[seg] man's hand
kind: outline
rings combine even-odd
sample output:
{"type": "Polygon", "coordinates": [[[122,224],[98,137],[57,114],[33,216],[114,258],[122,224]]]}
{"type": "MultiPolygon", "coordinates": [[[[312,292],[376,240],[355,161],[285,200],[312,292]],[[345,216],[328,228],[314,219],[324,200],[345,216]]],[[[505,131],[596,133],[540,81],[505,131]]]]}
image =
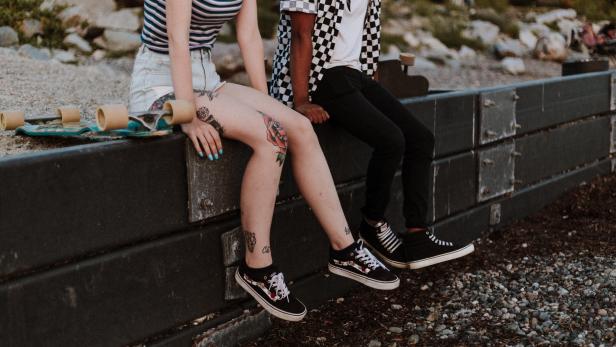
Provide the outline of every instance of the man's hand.
{"type": "Polygon", "coordinates": [[[308,103],[303,104],[295,107],[296,111],[302,114],[309,119],[312,123],[319,124],[326,122],[330,117],[328,113],[320,106],[316,104],[308,103]]]}

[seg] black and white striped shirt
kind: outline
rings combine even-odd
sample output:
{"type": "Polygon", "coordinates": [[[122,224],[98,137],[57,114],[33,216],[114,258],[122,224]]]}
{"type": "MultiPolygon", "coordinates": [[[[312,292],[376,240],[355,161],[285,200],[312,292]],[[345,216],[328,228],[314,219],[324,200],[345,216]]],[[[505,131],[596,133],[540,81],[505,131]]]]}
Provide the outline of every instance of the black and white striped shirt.
{"type": "MultiPolygon", "coordinates": [[[[241,8],[243,0],[192,0],[192,12],[189,36],[189,42],[190,50],[205,48],[211,49],[223,24],[236,16],[241,8]]],[[[141,37],[144,44],[153,51],[160,53],[168,53],[168,38],[166,24],[166,0],[145,0],[144,5],[144,25],[141,37]]]]}

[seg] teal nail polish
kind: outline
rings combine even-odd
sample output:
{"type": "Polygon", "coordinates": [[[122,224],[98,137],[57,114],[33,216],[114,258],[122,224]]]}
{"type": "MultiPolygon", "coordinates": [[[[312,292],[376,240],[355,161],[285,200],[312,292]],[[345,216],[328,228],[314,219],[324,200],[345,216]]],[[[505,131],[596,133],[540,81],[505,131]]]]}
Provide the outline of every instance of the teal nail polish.
{"type": "Polygon", "coordinates": [[[214,157],[217,161],[219,159],[219,155],[218,154],[214,154],[214,157]]]}
{"type": "Polygon", "coordinates": [[[204,158],[204,154],[201,152],[199,152],[198,155],[200,158],[204,158]]]}
{"type": "Polygon", "coordinates": [[[223,155],[223,149],[220,149],[219,151],[220,155],[223,155]]]}
{"type": "Polygon", "coordinates": [[[208,154],[208,158],[211,162],[213,159],[213,158],[211,154],[208,154]]]}

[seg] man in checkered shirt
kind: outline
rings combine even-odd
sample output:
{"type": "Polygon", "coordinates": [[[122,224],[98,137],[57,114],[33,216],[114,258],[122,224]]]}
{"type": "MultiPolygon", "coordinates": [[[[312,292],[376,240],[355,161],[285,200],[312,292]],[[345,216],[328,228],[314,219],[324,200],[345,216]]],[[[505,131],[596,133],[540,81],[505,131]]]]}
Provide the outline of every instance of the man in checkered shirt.
{"type": "Polygon", "coordinates": [[[457,244],[439,239],[427,229],[426,222],[430,167],[434,145],[434,135],[406,109],[401,103],[374,80],[380,48],[380,0],[280,0],[281,17],[278,29],[278,45],[274,62],[270,94],[305,116],[317,125],[330,120],[372,147],[374,151],[366,174],[366,199],[359,234],[366,244],[387,264],[394,267],[416,269],[461,257],[474,251],[473,244],[457,244]],[[390,198],[391,185],[401,160],[404,201],[403,212],[407,228],[401,233],[393,232],[384,215],[390,198]]]}

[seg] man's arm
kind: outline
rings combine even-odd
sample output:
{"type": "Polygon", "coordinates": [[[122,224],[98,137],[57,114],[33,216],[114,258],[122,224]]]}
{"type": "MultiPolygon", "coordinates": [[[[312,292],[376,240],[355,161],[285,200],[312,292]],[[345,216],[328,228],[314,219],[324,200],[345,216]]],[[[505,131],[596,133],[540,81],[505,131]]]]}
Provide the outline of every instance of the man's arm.
{"type": "Polygon", "coordinates": [[[289,12],[291,19],[291,60],[290,64],[291,74],[291,80],[294,98],[294,108],[308,118],[314,123],[322,123],[328,120],[329,116],[323,108],[317,105],[309,103],[309,79],[313,48],[312,45],[312,34],[315,21],[316,15],[302,12],[289,12]]]}

